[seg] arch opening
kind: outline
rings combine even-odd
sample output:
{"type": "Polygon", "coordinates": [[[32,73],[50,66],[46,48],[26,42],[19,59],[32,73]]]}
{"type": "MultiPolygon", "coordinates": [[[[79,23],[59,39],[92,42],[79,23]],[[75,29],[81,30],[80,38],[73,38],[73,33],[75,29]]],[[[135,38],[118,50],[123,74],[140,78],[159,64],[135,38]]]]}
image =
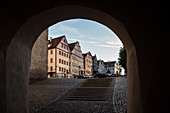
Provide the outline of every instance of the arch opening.
{"type": "Polygon", "coordinates": [[[140,94],[139,78],[137,57],[135,47],[124,25],[111,16],[105,13],[98,10],[80,6],[60,6],[48,10],[39,14],[36,15],[27,21],[18,31],[13,38],[7,49],[7,64],[13,64],[11,65],[7,65],[7,69],[12,70],[7,72],[7,80],[10,82],[7,82],[7,87],[9,94],[6,95],[10,98],[8,98],[7,103],[12,103],[12,101],[17,99],[19,101],[15,101],[15,105],[13,104],[9,104],[9,110],[21,112],[28,112],[28,103],[27,96],[28,98],[29,69],[31,57],[31,53],[32,47],[36,39],[40,34],[40,33],[46,29],[50,26],[58,22],[69,19],[82,18],[96,21],[106,26],[112,30],[120,39],[125,47],[127,51],[127,55],[128,79],[128,87],[129,85],[128,92],[128,112],[131,112],[131,108],[136,107],[137,107],[137,109],[140,107],[138,103],[140,100],[139,96],[140,94]],[[17,92],[17,88],[19,88],[22,90],[19,92],[17,92]],[[21,106],[19,107],[23,109],[19,109],[18,108],[13,106],[21,106]],[[16,92],[11,95],[10,96],[10,92],[16,92]],[[10,78],[10,74],[11,75],[15,76],[12,78],[10,78]],[[137,84],[138,87],[133,87],[137,84]],[[14,46],[15,47],[15,51],[13,51],[14,46]],[[21,98],[20,95],[24,95],[21,98]],[[11,86],[13,86],[14,84],[15,88],[11,86]],[[134,103],[136,103],[135,107],[134,104],[134,103]],[[21,102],[23,103],[25,104],[21,104],[21,102]],[[135,98],[135,100],[132,99],[135,98]],[[135,95],[134,93],[135,90],[135,95]]]}
{"type": "MultiPolygon", "coordinates": [[[[66,46],[73,45],[77,42],[79,42],[75,45],[79,45],[81,53],[78,58],[72,50],[72,46],[68,48],[73,52],[72,57],[77,58],[81,60],[82,56],[80,56],[84,53],[90,52],[93,57],[95,57],[98,62],[100,61],[100,70],[96,67],[95,72],[88,68],[86,73],[86,69],[83,66],[82,62],[77,61],[73,59],[70,59],[70,71],[69,74],[63,71],[64,69],[69,70],[67,63],[69,60],[67,60],[69,52],[65,52],[66,48],[58,45],[57,48],[49,48],[48,53],[48,79],[40,82],[36,84],[37,83],[30,84],[29,93],[31,95],[29,98],[29,111],[32,112],[36,109],[41,109],[40,103],[45,104],[46,101],[57,100],[52,96],[55,95],[58,97],[58,94],[62,95],[60,91],[63,91],[60,89],[56,89],[55,84],[50,83],[50,81],[54,83],[54,79],[58,83],[57,87],[58,86],[65,88],[64,81],[68,83],[68,82],[72,81],[72,84],[82,81],[81,79],[86,78],[93,78],[98,80],[102,78],[100,75],[102,74],[109,79],[114,79],[113,88],[117,92],[112,92],[118,96],[110,97],[115,98],[113,104],[110,108],[114,111],[116,110],[119,112],[126,112],[127,108],[127,84],[127,79],[123,74],[119,69],[123,67],[118,67],[118,61],[117,63],[119,49],[123,46],[121,42],[117,36],[109,29],[105,26],[97,22],[91,20],[79,19],[72,19],[57,23],[48,29],[49,33],[49,37],[48,42],[54,40],[60,39],[63,35],[66,40],[66,46]],[[47,82],[51,86],[48,90],[44,90],[40,96],[37,92],[41,92],[43,88],[39,88],[38,85],[43,85],[43,83],[47,84],[47,82]],[[58,78],[75,78],[75,80],[60,80],[55,79],[58,78]],[[119,95],[124,95],[121,98],[121,105],[117,106],[119,95]],[[56,91],[49,91],[53,86],[55,90],[60,90],[56,95],[56,91]],[[82,68],[72,67],[73,64],[79,65],[82,68]],[[118,89],[122,90],[121,94],[120,93],[118,89]],[[67,62],[66,63],[62,62],[62,60],[67,62]],[[64,82],[60,85],[61,81],[64,82]],[[59,59],[60,61],[56,63],[59,59]],[[48,94],[48,99],[46,99],[48,94]],[[63,55],[66,53],[66,56],[63,55]],[[107,43],[110,41],[111,43],[107,43]],[[110,72],[109,74],[108,69],[110,72]],[[114,109],[113,107],[114,104],[114,109]]],[[[41,34],[34,44],[32,52],[34,57],[36,53],[39,58],[39,53],[38,48],[34,54],[34,49],[39,47],[41,49],[40,41],[42,38],[42,43],[48,44],[43,42],[43,38],[41,34]],[[36,48],[35,45],[40,45],[36,48]]],[[[75,97],[83,96],[83,98],[78,98],[81,99],[86,98],[92,94],[95,95],[93,91],[96,89],[94,85],[95,80],[87,83],[90,83],[94,82],[91,86],[93,86],[94,90],[90,92],[89,91],[89,95],[85,95],[86,91],[84,89],[84,94],[76,95],[75,97]]],[[[37,72],[35,77],[39,77],[39,79],[43,79],[38,76],[46,74],[45,72],[41,74],[41,69],[44,69],[43,65],[38,66],[38,68],[41,67],[37,72]]],[[[38,58],[37,60],[31,58],[31,63],[40,62],[38,58]]],[[[43,44],[42,48],[46,50],[47,46],[43,44]]],[[[67,109],[77,109],[75,108],[70,108],[68,104],[67,109]]],[[[61,111],[66,109],[60,106],[61,111]]],[[[40,49],[40,53],[43,57],[43,55],[40,49]]],[[[86,112],[91,109],[89,105],[89,108],[86,112]]],[[[94,98],[98,99],[102,100],[102,98],[94,98]]],[[[47,53],[44,51],[44,56],[47,53]]],[[[97,62],[95,66],[99,65],[97,62]]],[[[58,43],[63,44],[64,42],[58,43]]],[[[93,97],[90,101],[92,102],[93,97]]],[[[33,74],[32,72],[29,76],[33,74]]],[[[54,112],[59,112],[58,110],[54,112]]]]}

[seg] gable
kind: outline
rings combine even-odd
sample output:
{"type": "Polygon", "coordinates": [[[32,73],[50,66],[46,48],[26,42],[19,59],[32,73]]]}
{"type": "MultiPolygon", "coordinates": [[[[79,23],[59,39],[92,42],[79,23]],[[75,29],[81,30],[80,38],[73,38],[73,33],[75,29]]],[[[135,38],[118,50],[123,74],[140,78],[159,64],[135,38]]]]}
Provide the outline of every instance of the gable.
{"type": "Polygon", "coordinates": [[[79,56],[83,57],[82,54],[81,48],[77,42],[77,45],[76,43],[72,52],[73,53],[79,56]]]}
{"type": "Polygon", "coordinates": [[[62,37],[55,38],[50,41],[49,39],[48,41],[48,49],[55,48],[58,46],[61,41],[65,36],[60,36],[62,37]]]}
{"type": "Polygon", "coordinates": [[[63,36],[63,37],[60,41],[60,43],[56,46],[59,48],[63,48],[68,50],[69,53],[70,51],[69,45],[65,36],[63,36]]]}

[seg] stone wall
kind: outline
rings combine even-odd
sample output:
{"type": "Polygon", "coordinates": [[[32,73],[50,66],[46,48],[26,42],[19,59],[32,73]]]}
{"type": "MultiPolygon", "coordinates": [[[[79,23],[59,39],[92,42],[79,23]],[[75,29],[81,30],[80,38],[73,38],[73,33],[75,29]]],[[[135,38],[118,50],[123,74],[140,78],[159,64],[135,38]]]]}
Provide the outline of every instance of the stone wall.
{"type": "Polygon", "coordinates": [[[108,27],[117,34],[122,41],[127,51],[128,82],[128,103],[127,107],[128,113],[170,113],[169,104],[170,97],[169,86],[169,75],[166,70],[170,69],[167,65],[169,60],[164,60],[169,57],[168,51],[169,49],[169,43],[170,31],[169,33],[170,23],[168,2],[156,3],[152,0],[152,1],[114,1],[114,5],[110,2],[101,2],[99,1],[94,3],[90,0],[72,1],[64,0],[60,1],[48,0],[49,2],[37,0],[38,1],[21,2],[19,3],[15,1],[9,3],[6,1],[0,9],[1,14],[0,23],[1,23],[0,28],[0,80],[0,113],[28,113],[28,92],[29,88],[28,83],[32,44],[42,31],[55,23],[68,19],[79,18],[83,18],[97,21],[108,27]]]}
{"type": "Polygon", "coordinates": [[[47,44],[48,36],[48,29],[43,32],[41,34],[36,41],[33,46],[32,50],[31,59],[31,63],[30,67],[29,76],[30,82],[37,80],[43,79],[47,78],[47,71],[48,55],[48,48],[47,50],[48,46],[47,44]]]}

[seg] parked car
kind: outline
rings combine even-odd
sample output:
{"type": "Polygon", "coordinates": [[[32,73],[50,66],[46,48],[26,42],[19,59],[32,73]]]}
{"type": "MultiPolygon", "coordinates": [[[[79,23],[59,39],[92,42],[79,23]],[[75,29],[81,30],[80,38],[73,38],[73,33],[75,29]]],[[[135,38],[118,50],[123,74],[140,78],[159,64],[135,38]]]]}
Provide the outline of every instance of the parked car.
{"type": "Polygon", "coordinates": [[[106,76],[109,77],[113,76],[111,75],[113,74],[108,74],[107,72],[106,76]]]}
{"type": "Polygon", "coordinates": [[[89,74],[89,78],[94,78],[94,76],[90,75],[89,74]]]}
{"type": "Polygon", "coordinates": [[[97,78],[103,78],[108,77],[108,75],[104,73],[97,73],[99,74],[95,74],[94,77],[97,78]]]}
{"type": "Polygon", "coordinates": [[[87,75],[83,75],[83,78],[89,78],[89,76],[87,75]]]}

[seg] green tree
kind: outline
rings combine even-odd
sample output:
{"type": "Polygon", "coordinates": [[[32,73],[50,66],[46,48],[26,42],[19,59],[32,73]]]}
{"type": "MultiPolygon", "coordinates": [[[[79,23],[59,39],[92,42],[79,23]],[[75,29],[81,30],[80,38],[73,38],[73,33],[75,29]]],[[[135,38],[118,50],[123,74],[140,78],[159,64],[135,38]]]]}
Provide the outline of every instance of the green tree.
{"type": "Polygon", "coordinates": [[[111,74],[110,70],[108,68],[107,73],[110,74],[111,74]]]}
{"type": "Polygon", "coordinates": [[[121,47],[119,52],[119,56],[118,61],[120,66],[121,65],[125,70],[126,75],[127,73],[127,65],[126,67],[127,61],[127,55],[126,51],[124,47],[121,47]]]}

